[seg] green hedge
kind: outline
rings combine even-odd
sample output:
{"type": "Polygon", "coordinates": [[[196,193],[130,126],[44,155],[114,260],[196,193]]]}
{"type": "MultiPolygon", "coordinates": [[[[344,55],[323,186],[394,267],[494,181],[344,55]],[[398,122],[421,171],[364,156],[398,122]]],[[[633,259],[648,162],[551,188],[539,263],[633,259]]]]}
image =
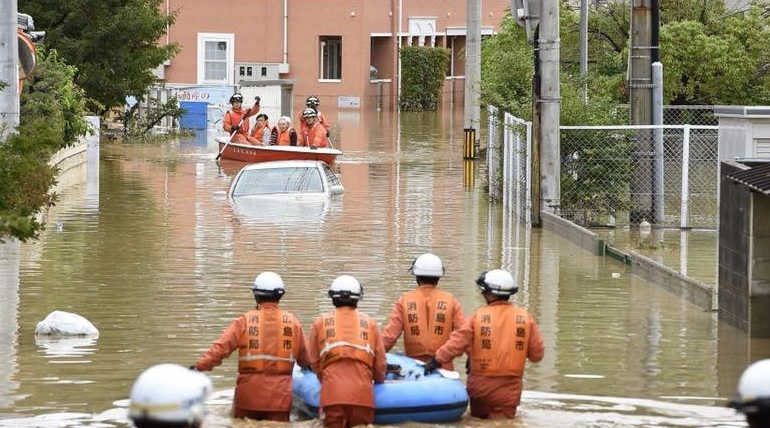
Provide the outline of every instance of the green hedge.
{"type": "Polygon", "coordinates": [[[400,106],[401,110],[410,111],[436,110],[442,86],[445,79],[446,72],[449,62],[449,52],[446,48],[423,47],[405,47],[400,50],[402,74],[400,106]]]}
{"type": "Polygon", "coordinates": [[[75,68],[64,63],[53,50],[48,51],[38,46],[37,53],[37,65],[32,75],[25,81],[21,99],[21,113],[18,133],[9,136],[0,142],[0,226],[0,243],[9,236],[24,240],[37,237],[43,226],[35,217],[41,210],[55,204],[56,196],[50,190],[56,180],[56,170],[48,165],[48,161],[57,150],[73,143],[88,130],[84,117],[86,100],[84,93],[74,82],[75,68]]]}

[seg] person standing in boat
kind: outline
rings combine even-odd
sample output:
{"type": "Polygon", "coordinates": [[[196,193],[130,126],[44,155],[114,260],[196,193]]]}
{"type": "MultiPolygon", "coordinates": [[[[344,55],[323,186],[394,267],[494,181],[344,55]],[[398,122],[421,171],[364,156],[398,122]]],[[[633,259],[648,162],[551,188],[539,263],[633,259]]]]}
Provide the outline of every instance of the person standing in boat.
{"type": "Polygon", "coordinates": [[[544,347],[542,338],[534,318],[523,308],[508,301],[518,290],[511,274],[504,270],[496,269],[482,273],[476,282],[488,304],[477,309],[459,330],[453,332],[447,342],[436,351],[436,355],[424,366],[427,374],[468,350],[469,370],[467,384],[472,416],[487,419],[514,419],[521,398],[523,374],[526,360],[537,362],[544,357],[544,347]]]}
{"type": "Polygon", "coordinates": [[[260,109],[260,98],[256,96],[254,105],[247,110],[243,110],[242,106],[243,100],[243,96],[239,93],[235,93],[230,97],[231,109],[226,112],[223,118],[223,130],[232,136],[230,142],[241,143],[247,143],[248,139],[249,123],[248,118],[253,115],[258,113],[260,109]]]}
{"type": "Polygon", "coordinates": [[[271,272],[263,272],[255,279],[252,288],[257,304],[256,308],[243,314],[232,322],[206,352],[201,355],[195,363],[194,368],[201,371],[208,371],[221,364],[222,360],[238,348],[238,373],[233,402],[233,417],[240,418],[245,417],[260,420],[288,421],[292,398],[292,373],[295,362],[303,367],[309,367],[310,361],[301,324],[291,312],[280,309],[278,304],[285,291],[284,283],[278,274],[271,272]]]}
{"type": "Polygon", "coordinates": [[[278,121],[276,126],[271,129],[270,145],[293,146],[297,146],[297,133],[294,128],[291,127],[291,122],[290,118],[286,116],[282,116],[278,121]]]}
{"type": "Polygon", "coordinates": [[[269,145],[270,141],[270,129],[268,121],[268,117],[265,113],[261,113],[256,116],[256,120],[254,128],[248,138],[248,142],[254,145],[269,145]]]}
{"type": "Polygon", "coordinates": [[[384,346],[377,325],[373,319],[357,310],[357,304],[364,294],[361,285],[355,278],[349,275],[341,275],[333,281],[328,292],[335,307],[334,311],[322,315],[313,322],[308,346],[313,369],[317,375],[321,384],[320,397],[320,416],[325,427],[347,428],[352,426],[370,424],[374,421],[374,405],[372,381],[379,383],[384,381],[386,370],[386,362],[384,346]]]}
{"type": "MultiPolygon", "coordinates": [[[[403,331],[404,343],[404,350],[407,356],[427,362],[434,356],[437,349],[447,341],[451,333],[461,327],[464,321],[461,305],[457,299],[450,293],[437,288],[439,280],[444,274],[444,268],[440,257],[430,253],[424,253],[412,262],[411,271],[416,278],[417,288],[401,295],[392,308],[386,325],[383,331],[383,340],[386,351],[390,351],[403,331]]],[[[453,369],[452,361],[446,361],[442,367],[449,370],[453,369]]]]}
{"type": "Polygon", "coordinates": [[[324,148],[328,146],[327,130],[318,120],[316,111],[311,108],[306,108],[303,112],[303,116],[305,120],[305,123],[308,128],[307,133],[305,136],[305,141],[303,145],[311,148],[324,148]]]}
{"type": "MultiPolygon", "coordinates": [[[[319,109],[320,104],[320,100],[318,96],[312,95],[306,99],[306,108],[311,108],[316,111],[317,116],[317,120],[327,131],[326,136],[329,137],[329,130],[331,126],[328,122],[325,116],[319,109]]],[[[299,132],[300,136],[304,141],[304,136],[307,135],[310,128],[305,122],[304,109],[299,114],[298,120],[299,126],[299,132]]]]}

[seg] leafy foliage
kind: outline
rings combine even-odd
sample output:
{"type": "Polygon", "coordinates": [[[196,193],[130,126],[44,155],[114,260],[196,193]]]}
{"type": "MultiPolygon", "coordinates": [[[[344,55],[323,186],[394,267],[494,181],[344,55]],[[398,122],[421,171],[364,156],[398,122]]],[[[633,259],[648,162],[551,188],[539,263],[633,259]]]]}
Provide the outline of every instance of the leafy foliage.
{"type": "Polygon", "coordinates": [[[19,0],[19,10],[32,15],[38,28],[46,31],[46,44],[57,51],[66,62],[77,67],[75,82],[84,89],[90,98],[98,102],[89,107],[102,113],[112,107],[122,105],[127,95],[140,96],[155,80],[152,70],[174,55],[179,49],[176,44],[163,44],[158,42],[166,32],[169,25],[173,24],[176,15],[161,14],[163,0],[19,0]]]}
{"type": "Polygon", "coordinates": [[[155,98],[150,97],[147,101],[146,106],[140,110],[141,102],[137,102],[132,106],[120,115],[120,119],[123,124],[123,136],[131,140],[138,139],[145,139],[149,131],[163,119],[168,116],[175,118],[181,117],[185,111],[180,105],[176,97],[171,97],[165,102],[161,102],[155,98]]]}
{"type": "Polygon", "coordinates": [[[87,132],[87,125],[84,119],[86,99],[84,92],[74,84],[73,79],[77,69],[64,63],[55,52],[39,48],[37,54],[37,65],[32,75],[25,81],[21,99],[21,119],[17,134],[10,135],[0,145],[0,195],[0,241],[10,235],[23,241],[37,236],[44,226],[35,217],[41,210],[54,204],[56,196],[49,191],[55,183],[55,169],[47,164],[51,155],[61,148],[71,144],[87,132]]]}
{"type": "Polygon", "coordinates": [[[400,101],[401,110],[411,111],[436,110],[446,71],[449,64],[449,52],[446,48],[430,47],[403,47],[400,52],[402,64],[402,93],[400,101]]]}

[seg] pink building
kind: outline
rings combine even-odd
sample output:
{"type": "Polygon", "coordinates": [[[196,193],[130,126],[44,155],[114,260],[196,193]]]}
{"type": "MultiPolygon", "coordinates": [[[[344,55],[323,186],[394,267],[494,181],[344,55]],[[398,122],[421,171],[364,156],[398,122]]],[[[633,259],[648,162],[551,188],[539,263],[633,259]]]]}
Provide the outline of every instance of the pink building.
{"type": "MultiPolygon", "coordinates": [[[[451,62],[444,91],[462,97],[464,68],[463,51],[465,43],[466,3],[461,0],[270,0],[226,5],[207,0],[166,0],[166,10],[178,12],[176,23],[168,30],[167,41],[180,43],[181,51],[158,72],[169,86],[201,85],[275,88],[284,115],[303,106],[305,98],[312,94],[320,96],[322,107],[366,107],[378,104],[390,109],[399,89],[397,44],[443,46],[451,50],[451,62]]],[[[510,3],[506,0],[483,0],[482,5],[482,34],[492,34],[510,3]]]]}

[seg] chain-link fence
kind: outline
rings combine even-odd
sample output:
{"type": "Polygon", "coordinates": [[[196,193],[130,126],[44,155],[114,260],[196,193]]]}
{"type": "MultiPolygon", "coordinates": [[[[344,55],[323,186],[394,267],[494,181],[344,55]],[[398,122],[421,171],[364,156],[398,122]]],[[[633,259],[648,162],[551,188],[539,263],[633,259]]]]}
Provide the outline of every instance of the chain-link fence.
{"type": "Polygon", "coordinates": [[[718,126],[663,125],[658,126],[561,126],[561,215],[577,223],[587,225],[618,225],[644,221],[669,226],[715,228],[718,223],[718,126]]]}
{"type": "Polygon", "coordinates": [[[530,225],[531,221],[531,169],[532,123],[507,113],[503,113],[493,106],[487,106],[487,158],[489,191],[491,199],[500,200],[506,213],[513,213],[518,220],[530,225]]]}

